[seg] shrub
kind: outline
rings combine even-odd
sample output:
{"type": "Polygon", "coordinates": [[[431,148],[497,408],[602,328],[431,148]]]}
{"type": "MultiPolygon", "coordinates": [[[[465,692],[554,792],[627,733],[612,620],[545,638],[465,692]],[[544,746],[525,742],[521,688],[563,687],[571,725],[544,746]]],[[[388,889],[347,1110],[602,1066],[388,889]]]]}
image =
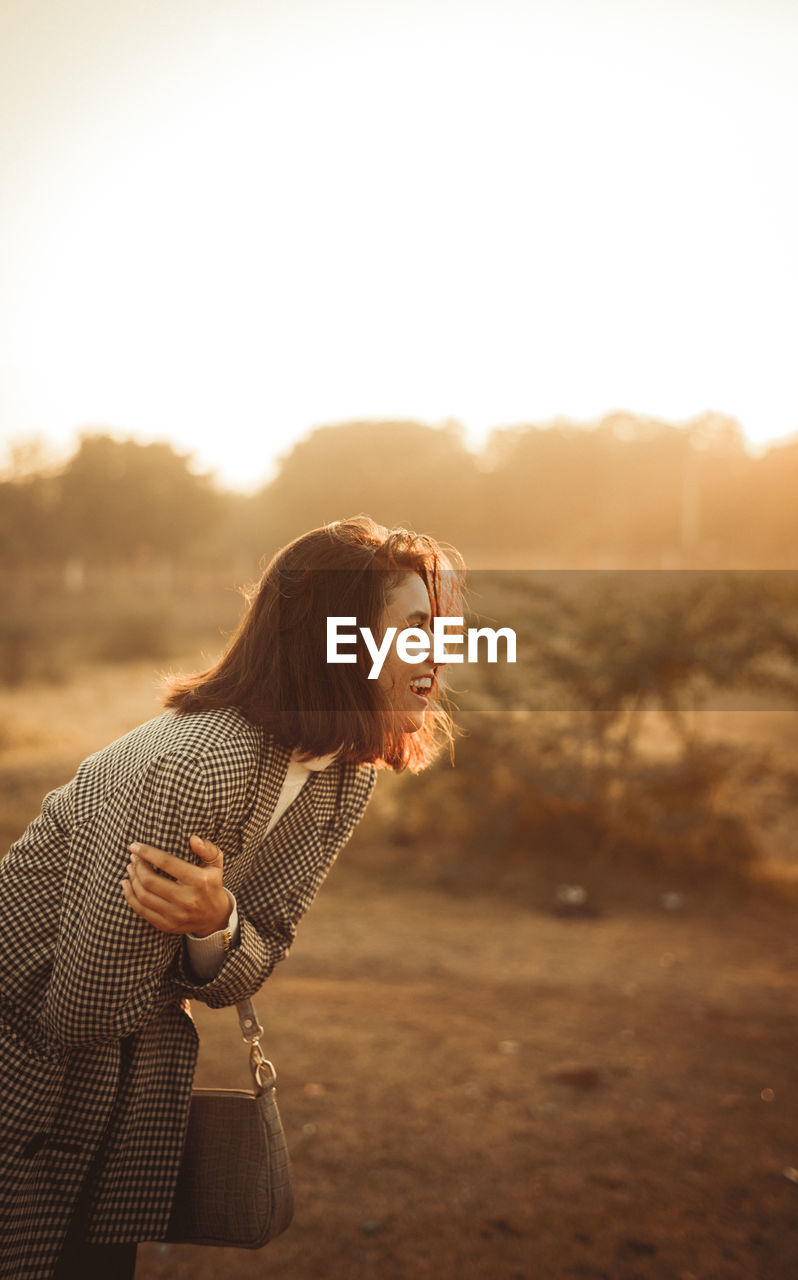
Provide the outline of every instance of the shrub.
{"type": "Polygon", "coordinates": [[[634,886],[660,891],[747,881],[760,852],[748,821],[717,804],[718,787],[737,761],[732,750],[715,746],[694,747],[676,759],[650,760],[634,758],[618,769],[586,762],[580,717],[517,716],[483,716],[457,744],[455,769],[441,759],[428,772],[409,781],[398,777],[377,790],[366,832],[399,848],[405,872],[465,892],[494,890],[548,903],[560,882],[578,883],[599,894],[617,895],[634,886]]]}

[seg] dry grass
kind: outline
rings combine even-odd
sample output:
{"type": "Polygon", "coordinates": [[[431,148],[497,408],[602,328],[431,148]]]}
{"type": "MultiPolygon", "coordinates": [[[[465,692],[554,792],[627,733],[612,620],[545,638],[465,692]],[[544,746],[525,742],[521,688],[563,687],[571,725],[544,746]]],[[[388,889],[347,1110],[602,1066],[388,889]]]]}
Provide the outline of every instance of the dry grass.
{"type": "MultiPolygon", "coordinates": [[[[150,661],[131,664],[74,668],[65,683],[33,682],[11,688],[0,688],[0,847],[3,853],[37,811],[44,793],[68,780],[81,760],[141,722],[161,712],[159,675],[150,661]]],[[[197,661],[196,656],[184,665],[193,666],[197,661]]]]}

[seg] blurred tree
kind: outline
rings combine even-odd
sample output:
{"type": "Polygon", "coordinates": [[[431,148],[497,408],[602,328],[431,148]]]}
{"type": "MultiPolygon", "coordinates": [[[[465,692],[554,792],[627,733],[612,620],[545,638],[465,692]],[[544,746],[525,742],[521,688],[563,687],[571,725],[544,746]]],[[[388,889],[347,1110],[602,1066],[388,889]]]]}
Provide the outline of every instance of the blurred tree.
{"type": "Polygon", "coordinates": [[[319,428],[285,454],[277,478],[252,497],[218,490],[209,478],[192,473],[188,459],[166,444],[143,445],[88,433],[67,465],[57,464],[38,441],[17,441],[0,477],[0,565],[55,563],[144,563],[153,559],[223,567],[236,581],[256,575],[258,565],[288,539],[326,521],[364,511],[386,524],[405,524],[457,545],[472,563],[521,567],[791,567],[798,530],[798,441],[774,447],[758,460],[748,456],[738,423],[719,413],[703,413],[680,428],[625,412],[613,412],[591,429],[560,419],[548,427],[522,426],[494,430],[480,458],[469,453],[458,423],[435,428],[411,421],[355,422],[319,428]]]}
{"type": "Polygon", "coordinates": [[[5,448],[7,462],[0,469],[0,479],[20,482],[55,474],[60,468],[54,453],[42,436],[34,435],[27,437],[18,437],[9,441],[5,448]]]}
{"type": "Polygon", "coordinates": [[[798,438],[774,446],[761,457],[754,460],[746,475],[747,489],[746,494],[739,493],[737,532],[745,537],[757,536],[761,566],[782,567],[795,567],[798,551],[798,438]],[[751,513],[753,520],[740,520],[739,515],[744,509],[751,513]]]}
{"type": "Polygon", "coordinates": [[[365,512],[384,525],[403,525],[466,548],[484,533],[488,541],[493,531],[485,525],[483,505],[478,502],[478,480],[474,459],[463,443],[462,429],[456,424],[435,428],[410,421],[356,422],[319,428],[283,457],[277,477],[256,498],[250,511],[262,542],[265,534],[275,548],[283,541],[326,522],[365,512]]]}
{"type": "Polygon", "coordinates": [[[169,443],[139,444],[130,440],[118,441],[105,434],[84,434],[79,447],[60,478],[57,517],[61,544],[90,562],[144,561],[154,558],[173,558],[195,552],[200,541],[206,546],[220,517],[221,499],[208,477],[190,472],[187,456],[177,454],[169,443]]]}
{"type": "MultiPolygon", "coordinates": [[[[402,783],[377,802],[371,828],[378,838],[413,844],[441,881],[462,889],[489,888],[550,896],[558,882],[571,881],[605,892],[635,877],[651,877],[662,888],[743,879],[755,870],[759,848],[750,818],[736,805],[736,789],[746,761],[746,749],[701,740],[698,720],[687,712],[706,706],[717,692],[752,690],[798,705],[798,581],[793,573],[585,573],[494,574],[506,602],[513,593],[527,640],[502,683],[470,672],[471,695],[459,720],[469,731],[456,745],[455,770],[444,755],[413,784],[413,805],[405,805],[402,783]],[[656,745],[642,733],[644,713],[655,711],[656,745]],[[672,726],[672,742],[662,734],[661,717],[672,726]]],[[[486,582],[481,589],[483,603],[493,614],[502,613],[486,582]]]]}
{"type": "Polygon", "coordinates": [[[495,429],[486,444],[483,503],[495,548],[504,552],[533,551],[537,555],[565,556],[582,553],[586,545],[599,545],[595,535],[597,518],[608,481],[608,458],[604,443],[593,434],[565,425],[544,429],[528,426],[495,429]]]}
{"type": "Polygon", "coordinates": [[[32,475],[25,478],[0,482],[0,565],[11,567],[15,565],[48,562],[59,556],[62,542],[54,516],[58,495],[57,481],[53,477],[32,475]]]}
{"type": "Polygon", "coordinates": [[[794,574],[722,571],[657,573],[659,572],[570,573],[541,576],[510,575],[509,584],[526,607],[520,633],[535,639],[514,678],[551,692],[550,704],[578,709],[586,716],[594,766],[606,775],[627,762],[636,745],[643,710],[655,707],[668,721],[685,750],[694,744],[694,727],[684,711],[705,705],[719,689],[762,691],[798,703],[798,582],[794,574]]]}
{"type": "Polygon", "coordinates": [[[530,426],[496,429],[489,438],[482,464],[486,470],[483,503],[489,513],[498,513],[494,530],[503,551],[526,552],[539,562],[544,557],[553,565],[600,567],[608,565],[668,567],[707,563],[745,564],[751,552],[761,559],[761,538],[739,520],[742,499],[755,467],[745,450],[738,423],[726,416],[708,413],[680,427],[622,412],[614,412],[590,429],[561,420],[546,428],[530,426]]]}
{"type": "Polygon", "coordinates": [[[741,513],[751,506],[751,485],[756,469],[756,463],[747,453],[739,424],[727,416],[709,412],[692,419],[687,426],[699,480],[701,539],[705,558],[712,563],[721,563],[727,566],[765,567],[768,553],[765,549],[761,528],[741,519],[741,513]]]}

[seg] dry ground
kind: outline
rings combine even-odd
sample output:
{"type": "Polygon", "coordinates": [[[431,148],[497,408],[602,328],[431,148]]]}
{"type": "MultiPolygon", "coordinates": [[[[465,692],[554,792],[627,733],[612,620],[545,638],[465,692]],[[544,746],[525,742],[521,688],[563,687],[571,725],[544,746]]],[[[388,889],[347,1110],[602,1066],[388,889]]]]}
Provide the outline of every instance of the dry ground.
{"type": "MultiPolygon", "coordinates": [[[[298,1212],[289,1233],[257,1254],[144,1245],[137,1276],[146,1279],[264,1276],[345,1280],[522,1280],[581,1276],[582,1280],[787,1280],[798,1275],[798,1146],[794,979],[798,947],[792,916],[777,907],[741,903],[735,914],[715,918],[690,913],[567,921],[498,903],[470,902],[408,890],[386,894],[341,863],[305,921],[293,954],[259,996],[280,1078],[280,1102],[295,1167],[298,1212]]],[[[234,1015],[195,1009],[203,1041],[202,1084],[245,1084],[244,1049],[237,1050],[234,1015]]]]}
{"type": "MultiPolygon", "coordinates": [[[[293,954],[268,983],[258,999],[280,1078],[279,1098],[295,1168],[297,1212],[287,1235],[255,1253],[142,1245],[136,1280],[287,1278],[345,1280],[792,1280],[798,1276],[798,1110],[795,985],[798,939],[792,907],[755,897],[704,906],[688,897],[681,911],[626,911],[566,920],[512,903],[462,898],[379,881],[380,848],[361,848],[343,856],[302,927],[293,954]]],[[[2,695],[0,769],[12,825],[29,792],[64,780],[64,767],[155,710],[151,675],[140,667],[124,678],[97,672],[91,683],[2,695]]],[[[232,1010],[211,1012],[194,1005],[203,1045],[198,1084],[246,1085],[246,1055],[232,1010]]]]}

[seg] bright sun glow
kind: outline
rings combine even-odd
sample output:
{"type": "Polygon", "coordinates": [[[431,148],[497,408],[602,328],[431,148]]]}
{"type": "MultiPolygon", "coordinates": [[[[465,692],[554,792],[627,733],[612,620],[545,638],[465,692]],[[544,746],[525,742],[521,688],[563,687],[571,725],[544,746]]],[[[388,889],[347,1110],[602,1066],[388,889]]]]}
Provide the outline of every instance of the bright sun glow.
{"type": "Polygon", "coordinates": [[[1,428],[7,439],[38,431],[56,441],[91,423],[142,437],[167,436],[233,484],[264,479],[276,454],[314,425],[356,417],[458,418],[476,442],[491,425],[566,416],[585,421],[619,407],[680,422],[711,407],[737,417],[752,444],[798,431],[795,378],[798,181],[791,158],[798,129],[795,85],[798,9],[773,2],[675,3],[658,13],[623,1],[368,5],[300,0],[293,6],[167,2],[112,11],[86,0],[58,12],[20,1],[6,7],[3,156],[14,194],[10,225],[0,248],[1,428]],[[46,9],[49,25],[33,22],[34,9],[46,9]]]}

